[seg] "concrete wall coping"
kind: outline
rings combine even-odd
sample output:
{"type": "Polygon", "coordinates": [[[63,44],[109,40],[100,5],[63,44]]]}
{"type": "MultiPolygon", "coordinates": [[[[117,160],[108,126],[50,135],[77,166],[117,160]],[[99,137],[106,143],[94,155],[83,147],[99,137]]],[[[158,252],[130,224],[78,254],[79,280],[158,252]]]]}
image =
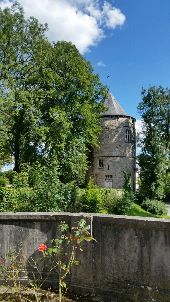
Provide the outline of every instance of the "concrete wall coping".
{"type": "Polygon", "coordinates": [[[150,222],[155,223],[153,222],[170,224],[170,219],[161,218],[145,217],[137,216],[111,215],[107,214],[87,213],[80,213],[60,212],[14,212],[16,213],[10,212],[1,212],[0,215],[0,221],[5,220],[31,220],[35,221],[44,220],[54,220],[58,219],[59,215],[61,218],[68,217],[79,217],[81,216],[89,218],[100,218],[109,222],[114,221],[119,222],[117,221],[124,222],[133,222],[131,223],[138,222],[150,222]]]}

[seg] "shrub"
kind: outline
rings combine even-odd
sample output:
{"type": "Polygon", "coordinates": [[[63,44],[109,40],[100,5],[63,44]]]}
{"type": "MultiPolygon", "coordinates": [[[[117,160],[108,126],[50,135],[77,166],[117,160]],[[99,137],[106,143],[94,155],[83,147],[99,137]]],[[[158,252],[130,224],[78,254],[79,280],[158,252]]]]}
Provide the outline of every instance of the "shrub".
{"type": "Polygon", "coordinates": [[[102,190],[103,192],[103,200],[102,204],[104,209],[106,209],[107,213],[111,214],[115,214],[118,202],[121,198],[122,192],[120,195],[117,190],[113,189],[104,189],[102,190]]]}
{"type": "Polygon", "coordinates": [[[78,189],[77,192],[76,204],[75,211],[80,212],[95,213],[99,212],[100,213],[117,214],[121,215],[127,214],[131,207],[133,201],[132,194],[125,192],[122,190],[97,188],[91,188],[87,187],[87,189],[78,189]]]}
{"type": "Polygon", "coordinates": [[[33,211],[33,206],[34,194],[33,190],[29,185],[28,178],[28,174],[27,172],[23,172],[19,173],[14,172],[9,175],[13,176],[11,178],[12,185],[9,186],[11,187],[1,187],[0,190],[0,211],[2,212],[13,211],[11,212],[29,211],[33,211]]]}
{"type": "Polygon", "coordinates": [[[75,182],[70,182],[72,183],[63,184],[61,185],[62,195],[62,199],[60,203],[59,202],[59,207],[60,207],[62,211],[69,212],[75,212],[75,206],[77,193],[77,189],[74,183],[75,182]]]}
{"type": "Polygon", "coordinates": [[[100,212],[100,206],[102,203],[103,196],[102,195],[102,190],[95,185],[93,178],[90,178],[86,189],[81,189],[77,188],[76,203],[75,208],[75,212],[80,212],[93,213],[100,212]]]}
{"type": "Polygon", "coordinates": [[[133,200],[132,195],[127,192],[122,190],[108,189],[106,190],[105,188],[105,208],[106,208],[108,213],[110,214],[114,214],[123,215],[127,214],[131,207],[133,200]]]}
{"type": "Polygon", "coordinates": [[[7,186],[8,182],[8,179],[6,177],[2,176],[0,176],[0,187],[3,187],[7,186]]]}
{"type": "Polygon", "coordinates": [[[145,199],[142,204],[142,208],[155,215],[161,216],[162,215],[167,215],[167,209],[164,203],[158,200],[155,200],[145,199]]]}
{"type": "Polygon", "coordinates": [[[5,178],[7,179],[9,184],[13,183],[12,182],[12,180],[14,176],[16,173],[15,171],[11,170],[7,171],[0,172],[0,177],[5,178]]]}
{"type": "Polygon", "coordinates": [[[76,204],[76,208],[75,210],[79,212],[94,213],[99,212],[100,210],[100,206],[102,202],[102,194],[101,189],[97,188],[87,188],[86,190],[80,189],[78,189],[77,196],[76,204]]]}
{"type": "Polygon", "coordinates": [[[0,187],[0,211],[14,211],[12,212],[21,211],[74,211],[74,205],[75,201],[76,191],[74,183],[63,184],[59,179],[59,176],[57,166],[52,163],[51,166],[42,166],[38,165],[33,167],[25,167],[25,170],[20,173],[11,173],[12,176],[11,181],[11,187],[0,187]]]}
{"type": "Polygon", "coordinates": [[[142,203],[144,199],[144,195],[141,195],[143,194],[139,191],[136,191],[134,197],[134,199],[135,203],[141,206],[142,203]]]}
{"type": "Polygon", "coordinates": [[[72,186],[69,184],[65,185],[60,182],[59,178],[58,167],[52,163],[50,167],[38,165],[30,169],[29,174],[29,179],[32,189],[33,187],[34,194],[33,211],[67,211],[71,203],[72,199],[72,186]]]}
{"type": "Polygon", "coordinates": [[[122,198],[118,200],[116,211],[116,214],[127,215],[130,210],[132,206],[132,204],[134,200],[133,199],[133,195],[131,194],[126,193],[128,192],[124,192],[122,198]]]}
{"type": "Polygon", "coordinates": [[[32,211],[32,207],[33,193],[32,189],[27,187],[25,188],[17,188],[9,187],[11,188],[5,187],[4,188],[0,188],[0,211],[2,212],[6,212],[10,211],[15,212],[28,211],[32,211]]]}
{"type": "Polygon", "coordinates": [[[124,172],[124,183],[123,190],[120,191],[111,189],[109,190],[107,190],[105,194],[106,198],[105,202],[108,213],[113,214],[123,215],[128,214],[128,213],[131,208],[132,204],[134,200],[134,196],[131,187],[131,177],[129,173],[124,172]],[[118,193],[119,191],[119,195],[118,193]],[[120,193],[121,191],[121,195],[120,193]]]}

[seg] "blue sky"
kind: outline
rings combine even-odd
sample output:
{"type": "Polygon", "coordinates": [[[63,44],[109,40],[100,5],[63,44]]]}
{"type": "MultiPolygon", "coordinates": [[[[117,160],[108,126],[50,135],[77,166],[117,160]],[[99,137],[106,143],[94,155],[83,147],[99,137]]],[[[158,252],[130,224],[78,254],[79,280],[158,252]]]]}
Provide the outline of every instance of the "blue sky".
{"type": "Polygon", "coordinates": [[[118,0],[113,3],[118,6],[126,17],[126,21],[122,27],[116,29],[112,34],[109,30],[107,37],[101,41],[98,45],[91,50],[91,52],[86,54],[86,56],[93,64],[95,71],[99,73],[103,82],[109,85],[111,91],[120,102],[126,111],[137,118],[139,118],[137,110],[137,105],[141,99],[141,95],[140,95],[142,86],[147,88],[151,85],[162,85],[166,87],[170,87],[170,0],[118,0]],[[97,62],[102,61],[106,66],[97,66],[97,62]],[[106,78],[109,74],[110,78],[106,78]]]}
{"type": "MultiPolygon", "coordinates": [[[[137,111],[137,105],[141,99],[141,91],[142,87],[148,88],[151,85],[161,85],[165,87],[170,87],[170,0],[85,0],[17,0],[23,5],[26,17],[33,15],[42,23],[48,22],[49,26],[48,37],[51,41],[64,40],[73,42],[87,59],[91,61],[95,71],[99,74],[103,83],[108,85],[112,93],[122,105],[129,115],[131,115],[139,119],[140,117],[137,111]]],[[[0,0],[0,7],[11,6],[10,0],[0,0]]]]}

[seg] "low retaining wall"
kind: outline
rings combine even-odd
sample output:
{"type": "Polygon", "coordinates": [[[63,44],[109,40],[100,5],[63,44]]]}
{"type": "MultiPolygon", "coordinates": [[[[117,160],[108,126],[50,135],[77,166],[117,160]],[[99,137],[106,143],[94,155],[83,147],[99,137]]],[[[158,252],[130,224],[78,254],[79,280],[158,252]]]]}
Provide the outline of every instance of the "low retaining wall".
{"type": "Polygon", "coordinates": [[[0,215],[0,255],[4,256],[11,248],[17,251],[22,247],[23,261],[27,261],[37,253],[37,248],[40,243],[48,243],[52,239],[57,237],[57,227],[61,221],[66,221],[70,226],[74,226],[76,221],[81,219],[83,215],[91,224],[93,235],[96,240],[92,243],[85,244],[84,251],[80,256],[80,266],[72,268],[72,272],[69,282],[69,288],[74,292],[91,296],[88,301],[94,297],[94,301],[121,302],[125,302],[130,301],[134,302],[153,301],[166,302],[170,301],[170,220],[120,216],[106,215],[94,215],[63,213],[4,213],[0,215]]]}

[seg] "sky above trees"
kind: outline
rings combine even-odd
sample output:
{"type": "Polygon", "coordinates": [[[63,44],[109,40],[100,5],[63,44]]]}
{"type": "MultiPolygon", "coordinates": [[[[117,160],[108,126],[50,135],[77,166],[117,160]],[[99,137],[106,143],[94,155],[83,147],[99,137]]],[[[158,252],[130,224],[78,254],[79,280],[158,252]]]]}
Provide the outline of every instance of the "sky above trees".
{"type": "MultiPolygon", "coordinates": [[[[23,6],[27,17],[34,16],[42,23],[48,22],[49,27],[48,36],[51,41],[63,40],[72,41],[86,58],[90,60],[95,70],[100,76],[103,83],[108,85],[112,93],[119,101],[126,111],[131,115],[139,119],[139,115],[137,111],[137,106],[141,99],[141,91],[142,87],[147,88],[153,85],[161,85],[165,87],[169,86],[170,72],[170,37],[169,33],[170,29],[170,0],[145,0],[141,1],[131,0],[126,1],[122,0],[109,1],[99,0],[18,0],[23,6]]],[[[4,7],[12,2],[8,0],[0,0],[0,6],[4,7]]]]}

